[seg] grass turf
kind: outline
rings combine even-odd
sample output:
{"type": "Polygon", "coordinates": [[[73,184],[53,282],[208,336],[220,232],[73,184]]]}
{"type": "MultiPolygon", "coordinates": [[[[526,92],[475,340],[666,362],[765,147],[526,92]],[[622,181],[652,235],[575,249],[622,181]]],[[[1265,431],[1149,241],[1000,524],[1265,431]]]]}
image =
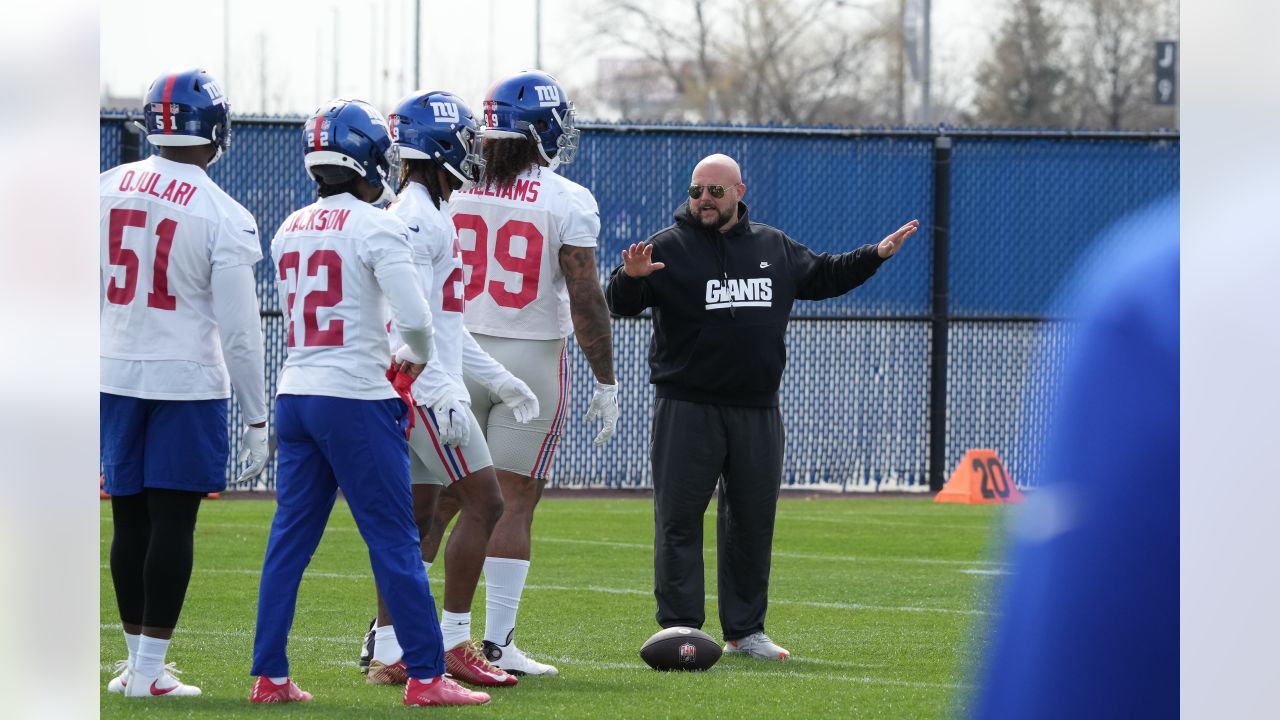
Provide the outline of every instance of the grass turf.
{"type": "MultiPolygon", "coordinates": [[[[638,647],[656,629],[652,591],[652,504],[646,499],[544,499],[534,526],[534,561],[521,607],[517,643],[535,657],[559,665],[560,677],[523,679],[516,688],[494,690],[486,708],[425,711],[522,718],[629,717],[800,717],[937,718],[962,709],[981,648],[975,633],[989,618],[991,580],[1001,566],[990,561],[993,531],[1004,515],[1001,507],[940,505],[921,499],[783,499],[778,512],[767,631],[794,656],[785,664],[726,656],[707,673],[660,673],[649,670],[638,657],[638,647]]],[[[203,687],[203,697],[138,701],[105,692],[114,662],[126,656],[107,562],[112,524],[107,502],[101,508],[101,715],[105,718],[403,717],[402,688],[368,686],[356,667],[359,645],[374,608],[367,553],[345,504],[339,502],[302,585],[289,647],[293,677],[317,698],[310,704],[254,707],[247,702],[258,577],[274,505],[270,500],[205,502],[197,529],[195,567],[180,624],[168,656],[185,673],[181,679],[203,687]]],[[[714,511],[706,523],[707,632],[716,638],[714,511]]],[[[473,607],[473,637],[483,636],[483,579],[473,607]]],[[[430,572],[435,597],[441,597],[442,567],[430,572]]]]}

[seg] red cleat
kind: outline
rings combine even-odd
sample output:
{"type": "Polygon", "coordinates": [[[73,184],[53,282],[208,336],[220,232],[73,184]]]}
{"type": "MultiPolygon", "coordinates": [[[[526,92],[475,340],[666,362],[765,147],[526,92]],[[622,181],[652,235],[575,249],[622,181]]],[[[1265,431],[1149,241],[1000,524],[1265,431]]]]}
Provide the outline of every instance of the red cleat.
{"type": "Polygon", "coordinates": [[[267,676],[258,676],[251,693],[250,702],[255,703],[309,702],[314,698],[311,694],[300,689],[290,678],[282,685],[276,685],[267,676]]]}
{"type": "Polygon", "coordinates": [[[442,706],[486,704],[491,700],[487,693],[466,689],[444,675],[427,682],[412,678],[408,679],[403,705],[410,706],[442,706]]]}
{"type": "Polygon", "coordinates": [[[448,672],[455,680],[473,685],[496,687],[515,686],[519,678],[491,665],[482,653],[479,643],[469,640],[445,652],[445,663],[448,672]]]}

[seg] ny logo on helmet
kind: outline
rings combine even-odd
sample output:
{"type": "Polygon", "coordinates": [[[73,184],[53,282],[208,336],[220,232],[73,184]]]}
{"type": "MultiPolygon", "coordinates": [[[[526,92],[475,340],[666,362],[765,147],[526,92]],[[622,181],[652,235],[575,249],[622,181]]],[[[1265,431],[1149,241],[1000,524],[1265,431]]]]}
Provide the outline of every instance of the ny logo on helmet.
{"type": "Polygon", "coordinates": [[[434,101],[430,103],[434,116],[435,121],[439,123],[455,123],[459,122],[459,112],[457,103],[438,101],[434,101]]]}
{"type": "Polygon", "coordinates": [[[554,86],[535,86],[535,90],[541,107],[553,107],[560,104],[560,100],[559,87],[554,86]]]}
{"type": "Polygon", "coordinates": [[[212,81],[207,81],[202,89],[209,95],[212,102],[216,104],[225,104],[225,98],[221,89],[217,83],[212,81]]]}

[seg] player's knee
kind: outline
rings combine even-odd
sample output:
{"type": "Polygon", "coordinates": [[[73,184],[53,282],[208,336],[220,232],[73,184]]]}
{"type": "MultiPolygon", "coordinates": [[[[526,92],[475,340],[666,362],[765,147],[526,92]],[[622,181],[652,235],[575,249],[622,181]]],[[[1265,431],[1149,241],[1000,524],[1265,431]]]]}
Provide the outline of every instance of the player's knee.
{"type": "Polygon", "coordinates": [[[506,505],[501,493],[493,493],[480,498],[473,510],[476,518],[482,525],[491,531],[503,515],[506,505]]]}
{"type": "Polygon", "coordinates": [[[414,507],[415,522],[421,536],[425,536],[429,535],[435,522],[436,512],[431,508],[414,507]]]}

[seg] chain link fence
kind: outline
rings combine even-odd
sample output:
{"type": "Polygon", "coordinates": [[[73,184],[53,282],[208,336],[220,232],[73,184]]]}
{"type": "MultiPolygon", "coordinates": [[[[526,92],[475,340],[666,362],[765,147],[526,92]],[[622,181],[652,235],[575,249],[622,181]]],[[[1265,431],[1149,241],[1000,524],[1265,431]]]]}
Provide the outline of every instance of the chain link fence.
{"type": "MultiPolygon", "coordinates": [[[[971,447],[989,447],[1000,453],[1013,479],[1023,486],[1033,482],[1071,327],[1055,297],[1102,229],[1131,211],[1178,189],[1180,140],[1176,134],[983,132],[954,130],[898,131],[584,124],[581,152],[562,174],[590,188],[599,203],[602,227],[598,254],[602,279],[613,268],[622,248],[670,225],[695,163],[707,154],[723,151],[741,162],[752,220],[772,225],[819,252],[843,252],[883,237],[909,219],[920,218],[921,230],[869,283],[840,298],[796,304],[787,337],[788,365],[781,390],[787,441],[783,486],[848,492],[925,491],[971,447]],[[939,201],[935,140],[950,137],[949,194],[939,201]],[[947,333],[945,367],[934,367],[930,350],[939,331],[947,333]],[[946,392],[935,398],[930,380],[944,372],[946,392]],[[935,259],[932,242],[946,242],[942,263],[935,259]],[[945,308],[933,304],[939,287],[945,288],[945,308]],[[936,446],[946,448],[941,462],[929,462],[936,446]],[[934,214],[949,218],[945,228],[934,224],[934,214]],[[945,426],[941,446],[930,436],[945,426]],[[948,213],[934,213],[941,201],[948,213]]],[[[583,418],[593,380],[582,353],[573,350],[570,412],[552,486],[571,488],[638,488],[652,485],[648,456],[653,395],[648,379],[649,319],[616,318],[614,344],[623,413],[614,440],[598,449],[583,418]]],[[[275,229],[292,210],[314,201],[314,187],[302,165],[301,118],[236,118],[229,156],[210,168],[210,176],[254,214],[262,231],[264,257],[275,229]]],[[[266,385],[273,394],[285,346],[269,259],[256,268],[267,353],[266,385]]],[[[100,169],[152,153],[125,113],[105,113],[100,124],[100,169]]],[[[274,467],[254,487],[274,487],[274,467]]],[[[233,402],[232,429],[242,426],[233,402]]]]}

